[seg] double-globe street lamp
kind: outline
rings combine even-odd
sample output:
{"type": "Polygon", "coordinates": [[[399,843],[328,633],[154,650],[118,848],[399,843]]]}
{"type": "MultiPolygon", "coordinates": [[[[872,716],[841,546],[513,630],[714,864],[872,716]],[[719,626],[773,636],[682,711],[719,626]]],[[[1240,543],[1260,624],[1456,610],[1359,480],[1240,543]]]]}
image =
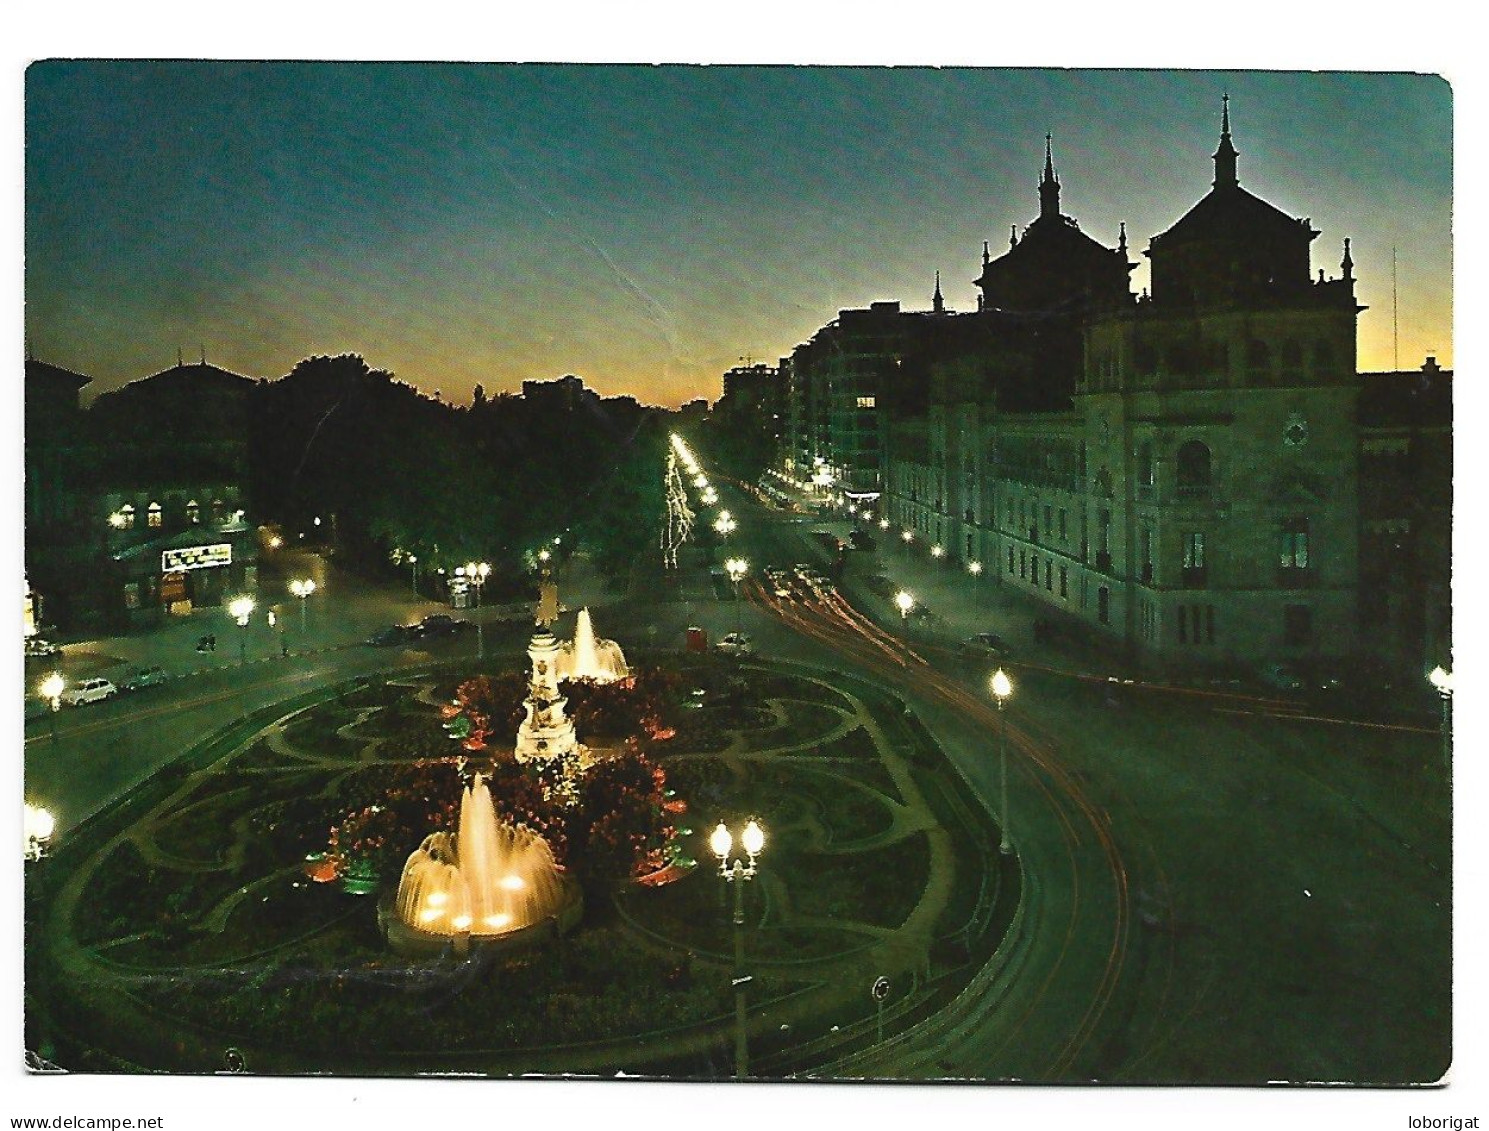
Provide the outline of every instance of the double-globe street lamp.
{"type": "Polygon", "coordinates": [[[995,671],[990,680],[990,688],[997,704],[999,725],[999,747],[1001,808],[1000,821],[1002,832],[1000,846],[1000,851],[1006,854],[1010,851],[1008,794],[1007,789],[1007,743],[1006,724],[1003,713],[1006,700],[1012,695],[1012,682],[1001,667],[995,671]]]}
{"type": "Polygon", "coordinates": [[[244,595],[234,598],[229,605],[229,613],[235,620],[239,629],[240,659],[240,666],[246,663],[246,632],[250,618],[256,606],[254,601],[251,597],[244,595]]]}
{"type": "Polygon", "coordinates": [[[715,531],[722,537],[726,539],[737,529],[737,522],[727,510],[721,511],[713,526],[715,531]]]}
{"type": "MultiPolygon", "coordinates": [[[[475,592],[475,604],[478,609],[481,603],[481,591],[485,581],[491,572],[491,565],[486,562],[471,562],[466,565],[466,575],[475,592]]],[[[476,621],[478,648],[478,658],[484,659],[484,629],[482,620],[477,616],[476,621]]],[[[559,543],[556,538],[555,544],[559,543]]]]}
{"type": "Polygon", "coordinates": [[[465,575],[475,593],[475,607],[479,608],[481,603],[481,590],[492,568],[487,562],[472,562],[465,565],[465,575]]]}
{"type": "Polygon", "coordinates": [[[734,884],[735,898],[733,918],[734,938],[734,969],[733,984],[736,1006],[735,1075],[741,1080],[748,1076],[748,1052],[746,1022],[746,989],[750,979],[744,972],[744,944],[743,937],[744,915],[743,892],[745,882],[752,880],[757,872],[757,860],[763,851],[765,835],[757,820],[751,818],[741,832],[740,841],[749,863],[737,857],[730,861],[734,837],[722,821],[710,836],[709,846],[720,861],[719,875],[727,884],[734,884]]]}

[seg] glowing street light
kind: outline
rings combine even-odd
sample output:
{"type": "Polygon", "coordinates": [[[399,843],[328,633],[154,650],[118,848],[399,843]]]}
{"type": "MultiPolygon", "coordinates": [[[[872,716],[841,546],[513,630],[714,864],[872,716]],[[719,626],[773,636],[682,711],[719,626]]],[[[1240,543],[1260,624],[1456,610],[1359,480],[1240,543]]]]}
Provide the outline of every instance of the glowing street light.
{"type": "Polygon", "coordinates": [[[55,830],[55,818],[47,809],[27,803],[24,807],[23,829],[25,838],[25,861],[39,861],[46,853],[47,846],[55,830]]]}
{"type": "Polygon", "coordinates": [[[881,530],[887,530],[890,525],[890,521],[886,518],[882,518],[879,522],[879,526],[881,530]]]}
{"type": "Polygon", "coordinates": [[[914,535],[912,531],[906,528],[901,535],[902,541],[907,548],[914,539],[914,535]]]}
{"type": "Polygon", "coordinates": [[[315,592],[317,587],[315,581],[311,579],[292,579],[289,584],[289,590],[299,601],[302,636],[306,631],[306,599],[315,592]]]}
{"type": "Polygon", "coordinates": [[[723,537],[727,538],[737,527],[737,523],[727,511],[722,511],[713,525],[716,532],[723,537]]]}
{"type": "Polygon", "coordinates": [[[256,606],[254,600],[246,594],[235,598],[229,603],[229,612],[234,618],[239,628],[240,656],[240,666],[246,662],[246,631],[251,616],[256,606]]]}
{"type": "Polygon", "coordinates": [[[980,577],[983,571],[983,567],[981,561],[973,561],[968,564],[968,572],[975,577],[980,577]]]}
{"type": "Polygon", "coordinates": [[[48,713],[51,742],[54,748],[57,743],[56,715],[61,705],[61,696],[66,686],[66,681],[60,672],[54,671],[43,679],[38,688],[39,695],[48,702],[49,709],[48,713]]]}
{"type": "Polygon", "coordinates": [[[938,559],[944,556],[944,548],[939,544],[937,544],[932,547],[930,552],[932,557],[938,559]]]}
{"type": "Polygon", "coordinates": [[[744,915],[743,894],[745,882],[752,880],[757,872],[757,860],[763,852],[766,838],[763,829],[755,819],[750,819],[741,832],[740,841],[749,862],[737,857],[730,861],[734,840],[733,835],[724,823],[720,822],[708,839],[711,849],[720,862],[718,875],[728,884],[735,884],[735,901],[733,918],[735,949],[735,964],[733,982],[736,1001],[736,1027],[735,1072],[737,1078],[743,1079],[748,1076],[748,1053],[746,1023],[746,988],[751,978],[744,974],[744,942],[743,937],[744,915]]]}
{"type": "Polygon", "coordinates": [[[1451,766],[1451,706],[1455,688],[1452,673],[1438,665],[1426,677],[1439,694],[1442,709],[1441,720],[1441,736],[1444,762],[1445,766],[1451,766]]]}
{"type": "Polygon", "coordinates": [[[999,723],[999,731],[1001,814],[1002,835],[999,850],[1006,854],[1010,851],[1008,798],[1007,789],[1007,747],[1006,726],[1003,711],[1006,700],[1011,696],[1013,688],[1011,680],[1000,666],[994,673],[990,680],[990,689],[997,703],[999,723]]]}
{"type": "Polygon", "coordinates": [[[902,590],[894,596],[894,603],[901,613],[903,631],[908,635],[908,616],[915,604],[915,597],[906,591],[902,590]]]}
{"type": "Polygon", "coordinates": [[[748,572],[749,567],[747,559],[736,557],[725,560],[724,567],[733,585],[736,610],[736,634],[741,630],[742,620],[742,612],[739,606],[739,583],[748,572]]]}

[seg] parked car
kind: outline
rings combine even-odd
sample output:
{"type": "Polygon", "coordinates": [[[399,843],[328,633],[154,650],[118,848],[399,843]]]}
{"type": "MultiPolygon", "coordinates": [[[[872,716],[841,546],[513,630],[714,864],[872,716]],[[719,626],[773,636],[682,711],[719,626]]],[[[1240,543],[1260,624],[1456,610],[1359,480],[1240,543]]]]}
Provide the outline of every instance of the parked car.
{"type": "Polygon", "coordinates": [[[30,658],[45,658],[57,655],[61,652],[61,646],[37,636],[25,639],[25,657],[30,658]]]}
{"type": "Polygon", "coordinates": [[[976,655],[1002,659],[1007,658],[1010,654],[1009,645],[1000,637],[990,632],[976,633],[959,643],[959,651],[966,655],[976,655]]]}
{"type": "Polygon", "coordinates": [[[106,700],[118,694],[118,688],[109,680],[100,676],[84,680],[73,686],[65,689],[60,697],[63,705],[75,707],[90,703],[106,700]]]}
{"type": "Polygon", "coordinates": [[[718,641],[715,647],[718,652],[725,654],[737,656],[746,656],[752,654],[752,647],[749,636],[735,632],[726,635],[718,641]]]}
{"type": "Polygon", "coordinates": [[[419,635],[429,637],[453,635],[472,630],[476,627],[473,622],[453,618],[446,614],[439,613],[426,616],[417,626],[419,635]]]}
{"type": "Polygon", "coordinates": [[[1287,691],[1294,691],[1303,690],[1304,682],[1295,669],[1287,664],[1278,663],[1265,666],[1259,671],[1259,677],[1263,683],[1272,688],[1287,691]]]}
{"type": "Polygon", "coordinates": [[[141,669],[121,686],[124,692],[134,692],[160,686],[168,682],[170,678],[169,674],[160,666],[152,666],[141,669]]]}
{"type": "Polygon", "coordinates": [[[374,647],[395,646],[406,643],[413,639],[417,634],[415,626],[403,625],[391,625],[375,632],[366,639],[365,643],[374,647]]]}

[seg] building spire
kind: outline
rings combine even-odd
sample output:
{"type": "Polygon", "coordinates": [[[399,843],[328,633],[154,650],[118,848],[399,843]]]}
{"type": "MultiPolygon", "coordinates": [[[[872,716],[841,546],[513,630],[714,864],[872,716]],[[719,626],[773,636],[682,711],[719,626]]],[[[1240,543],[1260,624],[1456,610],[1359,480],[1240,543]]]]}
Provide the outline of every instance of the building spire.
{"type": "Polygon", "coordinates": [[[1052,165],[1052,134],[1046,133],[1046,156],[1042,180],[1039,187],[1041,204],[1040,218],[1059,216],[1059,201],[1060,185],[1052,165]]]}
{"type": "Polygon", "coordinates": [[[178,344],[177,359],[177,367],[180,368],[184,365],[183,359],[182,350],[178,344]]]}
{"type": "Polygon", "coordinates": [[[989,242],[985,240],[983,245],[982,260],[984,266],[987,266],[990,261],[990,257],[989,242]]]}
{"type": "Polygon", "coordinates": [[[1016,225],[1010,225],[1010,238],[1009,245],[1011,249],[1017,246],[1017,229],[1016,225]]]}
{"type": "Polygon", "coordinates": [[[1351,240],[1347,236],[1344,240],[1344,247],[1343,258],[1341,264],[1342,276],[1345,281],[1354,281],[1353,270],[1354,265],[1351,254],[1351,240]]]}
{"type": "Polygon", "coordinates": [[[940,271],[935,272],[935,288],[933,296],[933,309],[935,313],[944,313],[944,301],[940,285],[940,271]]]}
{"type": "Polygon", "coordinates": [[[1126,230],[1125,229],[1125,221],[1121,221],[1119,227],[1119,241],[1118,250],[1124,259],[1127,257],[1128,250],[1126,230]]]}
{"type": "Polygon", "coordinates": [[[1213,157],[1215,168],[1214,186],[1218,188],[1238,187],[1237,164],[1238,153],[1232,144],[1228,111],[1229,93],[1223,93],[1222,130],[1219,146],[1213,157]]]}

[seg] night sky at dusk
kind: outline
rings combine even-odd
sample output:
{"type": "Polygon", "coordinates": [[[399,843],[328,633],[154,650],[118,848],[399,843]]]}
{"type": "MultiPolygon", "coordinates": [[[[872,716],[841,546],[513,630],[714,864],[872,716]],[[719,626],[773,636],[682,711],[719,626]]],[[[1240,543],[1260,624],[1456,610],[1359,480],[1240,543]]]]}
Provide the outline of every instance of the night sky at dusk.
{"type": "Polygon", "coordinates": [[[1312,265],[1337,275],[1343,239],[1351,236],[1361,299],[1360,368],[1392,368],[1391,250],[1398,248],[1400,366],[1414,369],[1429,351],[1451,366],[1451,90],[1429,76],[1302,73],[569,66],[48,62],[28,70],[26,117],[26,335],[32,355],[92,375],[91,395],[168,367],[180,350],[250,376],[278,377],[308,354],[350,351],[445,399],[466,402],[478,381],[492,392],[572,372],[606,395],[627,392],[660,405],[718,393],[721,373],[746,355],[772,363],[845,307],[898,298],[908,309],[928,308],[936,270],[953,309],[973,310],[983,240],[1006,250],[1010,226],[1034,219],[1045,132],[1052,132],[1064,212],[1108,246],[1125,219],[1137,269],[1134,289],[1148,283],[1142,250],[1210,188],[1222,93],[1228,89],[1242,185],[1320,230],[1312,265]]]}

